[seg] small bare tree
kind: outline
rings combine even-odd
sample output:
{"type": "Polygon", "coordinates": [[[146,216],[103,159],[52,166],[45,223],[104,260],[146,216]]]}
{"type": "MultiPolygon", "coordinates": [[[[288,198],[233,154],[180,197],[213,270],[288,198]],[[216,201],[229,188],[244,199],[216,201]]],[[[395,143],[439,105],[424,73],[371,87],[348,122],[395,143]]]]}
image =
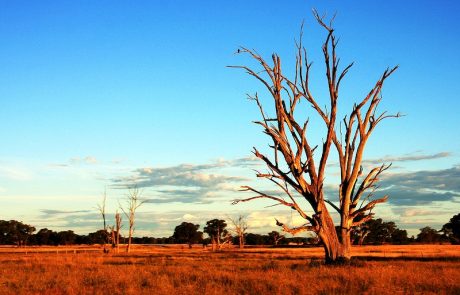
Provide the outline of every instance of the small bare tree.
{"type": "Polygon", "coordinates": [[[103,249],[104,253],[107,252],[106,245],[109,241],[110,237],[109,238],[108,227],[106,221],[106,200],[107,196],[106,194],[106,190],[104,190],[103,198],[101,204],[98,204],[97,207],[102,217],[103,221],[103,227],[105,235],[105,239],[103,249]]]}
{"type": "Polygon", "coordinates": [[[206,226],[203,228],[204,233],[208,234],[211,240],[212,246],[212,251],[221,250],[225,244],[230,244],[232,238],[230,234],[226,229],[227,225],[226,220],[218,219],[213,219],[206,222],[206,226]]]}
{"type": "Polygon", "coordinates": [[[233,218],[229,217],[228,218],[233,225],[233,229],[232,231],[238,236],[239,242],[239,248],[243,250],[245,243],[245,235],[248,228],[247,218],[243,215],[239,215],[237,218],[233,218]]]}
{"type": "Polygon", "coordinates": [[[143,204],[146,202],[140,199],[142,192],[136,187],[129,189],[126,202],[127,206],[125,210],[121,205],[120,207],[123,212],[127,218],[129,227],[128,230],[128,244],[125,252],[129,253],[131,248],[131,244],[133,233],[134,233],[135,217],[136,210],[143,204]]]}
{"type": "Polygon", "coordinates": [[[220,240],[218,248],[219,250],[220,251],[226,244],[229,248],[232,243],[232,238],[233,240],[232,234],[231,236],[230,232],[228,232],[224,234],[221,241],[220,240]]]}
{"type": "Polygon", "coordinates": [[[268,233],[268,235],[270,239],[273,243],[273,245],[277,246],[280,241],[286,238],[285,237],[285,236],[276,231],[271,231],[273,232],[268,233]]]}
{"type": "Polygon", "coordinates": [[[334,33],[332,22],[326,23],[323,16],[314,11],[314,16],[319,25],[326,31],[326,37],[322,47],[326,73],[329,105],[323,108],[312,92],[309,81],[312,64],[307,57],[307,52],[302,43],[302,28],[299,41],[296,45],[295,75],[293,79],[288,78],[282,71],[281,60],[277,54],[272,55],[272,64],[268,63],[263,57],[253,50],[242,47],[236,53],[247,54],[262,66],[261,70],[254,70],[246,66],[230,66],[243,69],[263,84],[274,102],[274,114],[270,115],[265,112],[258,94],[248,96],[251,100],[255,101],[260,111],[262,119],[256,122],[272,140],[273,157],[266,156],[254,147],[254,154],[265,163],[268,168],[267,173],[257,172],[257,177],[264,178],[272,182],[283,191],[287,199],[276,195],[268,194],[249,186],[244,186],[241,190],[253,192],[257,196],[234,200],[233,204],[261,198],[269,199],[296,211],[306,222],[302,226],[290,227],[277,220],[277,224],[286,232],[294,234],[304,231],[314,231],[321,240],[325,250],[326,262],[330,263],[349,259],[351,255],[350,230],[372,217],[374,206],[387,200],[387,196],[372,200],[371,199],[380,175],[389,168],[388,164],[373,168],[364,175],[362,164],[364,150],[370,136],[380,122],[386,118],[399,117],[399,113],[391,116],[385,112],[377,113],[377,108],[382,99],[381,91],[385,81],[398,67],[385,70],[374,86],[364,98],[353,106],[351,112],[341,121],[336,119],[340,84],[354,63],[352,63],[339,70],[339,59],[336,53],[338,41],[334,33]],[[325,125],[326,133],[320,154],[315,156],[318,145],[314,145],[307,134],[309,118],[299,119],[299,112],[295,112],[301,100],[307,104],[325,125]],[[332,148],[336,148],[340,170],[340,183],[337,188],[338,204],[324,198],[324,181],[326,173],[327,162],[332,148]],[[326,204],[330,205],[340,215],[340,234],[336,232],[334,223],[326,204]],[[309,213],[300,205],[296,193],[309,204],[313,212],[309,213]]]}
{"type": "Polygon", "coordinates": [[[114,237],[116,249],[117,253],[119,253],[120,236],[120,232],[122,227],[122,218],[121,214],[117,210],[115,214],[115,237],[114,237]]]}
{"type": "Polygon", "coordinates": [[[371,233],[370,228],[367,221],[354,228],[352,232],[352,235],[359,246],[363,246],[362,245],[366,237],[371,233]]]}

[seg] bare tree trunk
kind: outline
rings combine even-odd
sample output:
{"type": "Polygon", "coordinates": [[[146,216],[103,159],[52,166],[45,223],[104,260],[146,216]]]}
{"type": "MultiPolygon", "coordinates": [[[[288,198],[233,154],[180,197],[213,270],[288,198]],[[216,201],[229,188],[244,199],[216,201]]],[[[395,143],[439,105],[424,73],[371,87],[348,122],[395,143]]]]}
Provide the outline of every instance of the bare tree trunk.
{"type": "Polygon", "coordinates": [[[214,237],[211,237],[212,249],[213,252],[216,251],[216,247],[217,249],[216,245],[216,241],[214,237]]]}
{"type": "Polygon", "coordinates": [[[319,230],[318,235],[323,245],[325,252],[325,257],[326,263],[332,263],[344,256],[344,254],[342,251],[342,246],[337,235],[333,221],[331,217],[328,212],[323,212],[321,217],[321,221],[322,225],[319,230]]]}
{"type": "Polygon", "coordinates": [[[128,252],[129,254],[131,247],[132,233],[130,228],[128,240],[128,244],[126,250],[127,254],[128,252]]]}
{"type": "Polygon", "coordinates": [[[114,226],[112,226],[111,229],[111,237],[112,249],[116,247],[116,242],[115,233],[114,226]]]}
{"type": "Polygon", "coordinates": [[[131,245],[133,232],[134,228],[134,214],[132,214],[130,218],[129,224],[128,239],[128,243],[126,248],[126,252],[129,253],[131,249],[131,245]]]}
{"type": "Polygon", "coordinates": [[[115,241],[116,245],[117,253],[119,253],[120,235],[120,231],[122,226],[122,218],[119,212],[117,211],[115,215],[115,219],[116,223],[115,227],[116,229],[116,234],[115,241]]]}
{"type": "Polygon", "coordinates": [[[217,244],[217,250],[221,251],[219,250],[221,250],[220,239],[220,230],[218,227],[217,232],[217,238],[216,236],[217,244]]]}
{"type": "Polygon", "coordinates": [[[318,235],[323,245],[325,252],[325,259],[327,264],[336,263],[343,263],[349,261],[351,258],[351,249],[350,234],[350,230],[343,226],[340,231],[340,238],[338,235],[333,221],[325,206],[321,211],[321,226],[318,235]]]}
{"type": "Polygon", "coordinates": [[[358,244],[360,245],[358,246],[362,246],[365,239],[369,233],[369,231],[365,231],[367,232],[361,232],[361,234],[359,238],[358,244]]]}

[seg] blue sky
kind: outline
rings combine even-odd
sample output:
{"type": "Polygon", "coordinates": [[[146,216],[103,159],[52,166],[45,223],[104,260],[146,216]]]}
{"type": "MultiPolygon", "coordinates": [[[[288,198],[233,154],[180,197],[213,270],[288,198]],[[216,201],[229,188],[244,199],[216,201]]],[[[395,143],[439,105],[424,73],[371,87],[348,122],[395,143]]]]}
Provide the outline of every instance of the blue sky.
{"type": "Polygon", "coordinates": [[[234,190],[243,184],[266,186],[255,181],[251,169],[257,164],[249,157],[252,146],[265,146],[269,141],[251,121],[258,118],[257,108],[245,99],[245,93],[263,92],[259,84],[242,72],[226,68],[227,64],[253,64],[248,59],[232,53],[241,45],[256,49],[266,57],[275,51],[283,58],[285,72],[292,71],[294,63],[294,39],[298,37],[300,23],[305,20],[304,42],[314,63],[312,81],[319,96],[324,95],[324,75],[320,47],[325,34],[315,23],[311,13],[313,7],[330,15],[337,12],[335,27],[340,39],[339,52],[344,64],[352,61],[356,63],[344,83],[341,101],[345,111],[366,93],[385,68],[398,64],[400,68],[385,85],[382,109],[407,114],[404,118],[384,122],[373,136],[366,152],[367,159],[392,161],[394,166],[385,179],[386,187],[391,189],[390,202],[376,211],[379,217],[395,220],[401,227],[416,233],[418,228],[428,225],[438,228],[460,209],[459,166],[460,137],[458,112],[460,105],[457,88],[460,63],[458,56],[460,28],[458,21],[460,5],[455,1],[287,1],[138,1],[131,3],[117,1],[0,1],[0,132],[2,140],[0,147],[0,219],[16,219],[42,227],[90,232],[100,227],[95,207],[107,188],[109,208],[112,213],[127,194],[118,184],[126,180],[148,175],[149,181],[144,190],[144,197],[155,200],[141,208],[138,232],[156,236],[171,234],[173,227],[184,220],[202,223],[209,218],[248,213],[254,231],[276,230],[272,216],[291,219],[290,212],[265,208],[266,202],[256,202],[235,207],[228,202],[238,194],[234,190]]]}

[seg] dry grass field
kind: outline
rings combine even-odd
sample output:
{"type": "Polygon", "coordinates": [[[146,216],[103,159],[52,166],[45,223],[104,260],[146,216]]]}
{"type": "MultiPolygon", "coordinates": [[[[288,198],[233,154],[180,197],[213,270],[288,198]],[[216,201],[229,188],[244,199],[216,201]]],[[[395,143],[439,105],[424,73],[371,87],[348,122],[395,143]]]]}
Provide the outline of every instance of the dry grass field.
{"type": "Polygon", "coordinates": [[[460,294],[460,247],[447,245],[381,246],[367,246],[354,248],[354,255],[358,257],[349,266],[327,266],[321,263],[322,248],[250,248],[242,251],[235,249],[227,249],[221,252],[213,253],[198,246],[190,250],[186,247],[176,246],[161,247],[157,246],[136,246],[131,254],[102,254],[99,248],[81,247],[47,247],[25,249],[7,248],[0,248],[0,294],[460,294]]]}

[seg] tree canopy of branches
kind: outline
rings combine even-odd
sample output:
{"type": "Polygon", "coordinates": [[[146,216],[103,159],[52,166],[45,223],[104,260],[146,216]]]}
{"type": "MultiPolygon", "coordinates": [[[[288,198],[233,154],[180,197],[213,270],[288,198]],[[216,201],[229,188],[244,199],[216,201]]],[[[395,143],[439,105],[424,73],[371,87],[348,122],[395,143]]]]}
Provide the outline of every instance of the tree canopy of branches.
{"type": "Polygon", "coordinates": [[[397,67],[386,69],[365,97],[353,105],[350,112],[341,121],[338,116],[339,89],[353,63],[341,68],[337,52],[338,39],[333,28],[333,19],[328,22],[314,10],[314,16],[318,24],[325,32],[325,40],[322,47],[326,74],[328,94],[328,105],[324,107],[315,95],[310,84],[312,64],[308,58],[306,49],[302,44],[302,27],[299,41],[296,44],[296,57],[294,78],[289,78],[283,72],[281,58],[274,53],[270,63],[254,50],[242,47],[236,53],[248,55],[260,65],[261,69],[253,69],[247,66],[229,66],[242,69],[259,81],[266,89],[274,104],[274,112],[267,113],[258,94],[247,96],[257,104],[262,118],[256,122],[270,138],[272,155],[264,154],[254,147],[253,153],[266,164],[268,171],[256,173],[257,177],[267,179],[279,188],[286,197],[266,193],[250,186],[244,186],[241,190],[252,192],[255,196],[234,200],[233,204],[262,198],[267,199],[296,211],[306,221],[303,225],[292,227],[277,221],[284,231],[293,234],[303,231],[314,231],[321,240],[325,250],[325,257],[327,262],[350,259],[350,233],[353,228],[372,218],[372,209],[379,203],[386,202],[387,196],[371,199],[380,176],[390,165],[383,164],[364,173],[362,163],[364,150],[371,135],[380,122],[387,118],[401,116],[376,111],[382,99],[382,87],[389,76],[393,74],[397,67]],[[337,188],[338,204],[324,198],[324,190],[327,162],[331,153],[335,149],[337,155],[340,172],[340,183],[337,188]],[[309,117],[300,117],[306,112],[298,112],[298,106],[304,101],[325,127],[326,132],[321,145],[314,145],[309,134],[309,117]],[[340,215],[340,237],[336,232],[327,204],[340,215]],[[309,205],[313,212],[308,212],[295,195],[300,195],[309,205]]]}
{"type": "Polygon", "coordinates": [[[206,222],[206,226],[203,228],[204,233],[208,234],[211,239],[212,247],[213,250],[217,250],[216,249],[220,250],[223,244],[230,241],[230,237],[227,228],[226,230],[227,224],[225,220],[217,219],[213,219],[206,222]]]}
{"type": "Polygon", "coordinates": [[[44,229],[40,229],[35,235],[35,243],[38,245],[52,245],[56,244],[57,238],[57,233],[53,231],[46,228],[42,228],[44,229]]]}
{"type": "Polygon", "coordinates": [[[428,226],[425,227],[420,229],[420,233],[417,236],[416,242],[417,240],[417,242],[426,244],[426,243],[430,244],[431,243],[437,243],[441,242],[442,238],[442,236],[437,230],[432,228],[428,226]]]}
{"type": "Polygon", "coordinates": [[[395,223],[391,221],[386,222],[379,218],[380,219],[372,219],[367,221],[363,223],[359,226],[354,228],[352,232],[352,238],[355,244],[363,245],[363,243],[368,244],[382,244],[386,243],[399,244],[408,244],[410,240],[407,235],[407,231],[399,229],[395,223]]]}
{"type": "Polygon", "coordinates": [[[278,244],[281,240],[285,238],[285,236],[281,234],[277,231],[272,231],[268,233],[269,239],[270,237],[270,242],[274,245],[278,245],[278,244]]]}
{"type": "Polygon", "coordinates": [[[458,214],[453,216],[448,223],[444,224],[441,230],[444,234],[450,241],[453,244],[460,244],[460,213],[458,214]]]}
{"type": "Polygon", "coordinates": [[[182,222],[180,225],[176,226],[172,238],[178,243],[184,243],[188,244],[190,248],[191,248],[194,243],[199,243],[202,239],[202,232],[198,231],[200,225],[187,222],[182,222]]]}
{"type": "Polygon", "coordinates": [[[16,244],[18,247],[26,245],[28,239],[36,229],[34,227],[15,220],[6,221],[4,220],[0,220],[0,244],[16,244]]]}

